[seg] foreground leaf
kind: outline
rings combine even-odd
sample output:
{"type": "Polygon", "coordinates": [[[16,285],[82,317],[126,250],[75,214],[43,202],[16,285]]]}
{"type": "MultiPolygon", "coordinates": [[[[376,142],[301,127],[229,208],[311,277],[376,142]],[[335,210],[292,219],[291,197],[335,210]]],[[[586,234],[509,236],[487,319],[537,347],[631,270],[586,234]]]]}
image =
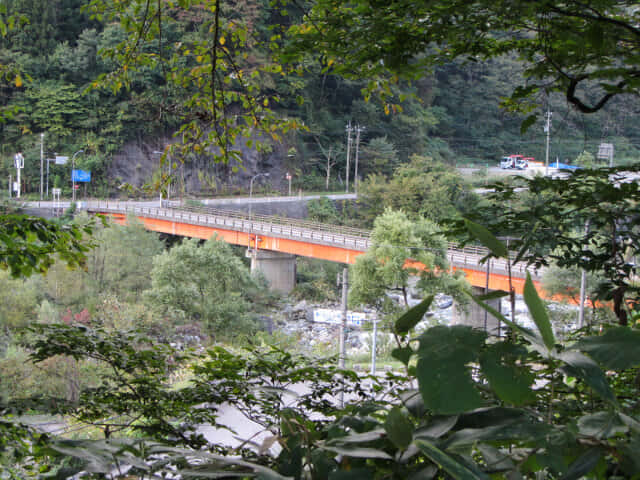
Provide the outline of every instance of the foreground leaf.
{"type": "Polygon", "coordinates": [[[531,279],[529,272],[527,272],[527,275],[524,288],[524,300],[528,307],[530,313],[539,331],[546,346],[549,351],[553,350],[555,343],[555,339],[549,318],[546,309],[535,288],[531,279]]]}
{"type": "Polygon", "coordinates": [[[561,480],[579,480],[594,469],[602,457],[603,451],[599,448],[592,448],[585,452],[572,463],[566,473],[561,478],[561,480]]]}
{"type": "Polygon", "coordinates": [[[418,304],[413,307],[396,320],[395,327],[395,332],[402,335],[406,334],[421,321],[424,315],[428,310],[435,296],[432,295],[427,297],[418,304]]]}
{"type": "Polygon", "coordinates": [[[391,456],[382,450],[372,448],[344,446],[333,446],[325,445],[320,447],[324,449],[347,457],[366,458],[377,458],[391,460],[391,456]]]}
{"type": "Polygon", "coordinates": [[[487,229],[483,226],[464,218],[465,225],[468,231],[496,256],[502,258],[507,258],[508,252],[506,246],[487,229]]]}
{"type": "Polygon", "coordinates": [[[628,428],[619,416],[614,412],[597,412],[597,413],[586,415],[580,418],[577,423],[580,434],[586,436],[598,439],[604,439],[609,438],[618,434],[626,433],[628,428]]]}
{"type": "Polygon", "coordinates": [[[400,408],[395,407],[391,409],[386,419],[384,426],[388,436],[391,441],[399,450],[404,450],[412,443],[414,426],[400,408]]]}
{"type": "Polygon", "coordinates": [[[615,327],[607,330],[604,335],[584,338],[576,343],[573,348],[589,354],[595,360],[606,368],[614,370],[623,370],[635,366],[640,365],[640,331],[632,330],[625,327],[615,327]]]}
{"type": "Polygon", "coordinates": [[[426,440],[418,439],[415,443],[418,447],[425,455],[449,474],[455,479],[462,480],[485,480],[489,478],[487,475],[477,473],[469,469],[426,440]]]}
{"type": "Polygon", "coordinates": [[[531,387],[536,377],[529,368],[517,365],[518,360],[522,359],[527,353],[523,347],[504,342],[501,342],[490,346],[480,357],[481,368],[494,392],[504,401],[516,405],[521,405],[532,402],[536,397],[531,387]]]}
{"type": "Polygon", "coordinates": [[[486,337],[485,333],[466,326],[458,326],[448,327],[438,326],[428,330],[420,337],[419,358],[416,368],[416,374],[420,390],[426,406],[437,414],[455,414],[474,409],[482,406],[482,400],[478,391],[475,387],[468,364],[477,360],[479,352],[484,343],[486,337]]]}
{"type": "Polygon", "coordinates": [[[604,400],[617,407],[618,403],[614,393],[610,386],[604,373],[600,367],[592,360],[588,357],[578,352],[572,351],[565,351],[557,357],[566,364],[562,369],[570,375],[581,379],[599,395],[604,400]]]}

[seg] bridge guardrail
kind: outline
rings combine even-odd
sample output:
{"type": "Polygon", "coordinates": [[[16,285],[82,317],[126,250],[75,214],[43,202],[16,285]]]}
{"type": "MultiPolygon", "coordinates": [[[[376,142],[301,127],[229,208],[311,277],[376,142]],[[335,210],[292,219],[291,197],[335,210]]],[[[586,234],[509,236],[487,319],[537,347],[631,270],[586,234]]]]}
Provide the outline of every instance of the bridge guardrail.
{"type": "Polygon", "coordinates": [[[336,225],[331,225],[303,220],[284,217],[255,214],[250,215],[241,212],[218,209],[204,206],[202,207],[180,207],[179,210],[198,212],[244,219],[282,225],[294,225],[301,228],[308,228],[317,231],[324,231],[332,233],[337,233],[366,238],[370,238],[370,231],[368,230],[351,227],[336,225]]]}
{"type": "Polygon", "coordinates": [[[287,222],[285,218],[260,216],[250,216],[238,213],[212,209],[205,213],[197,209],[181,209],[140,206],[124,205],[117,202],[91,202],[86,205],[86,209],[122,213],[132,213],[162,219],[168,218],[206,226],[211,225],[230,227],[231,229],[255,234],[271,234],[285,238],[306,240],[316,243],[332,245],[338,245],[356,250],[365,251],[370,247],[369,232],[365,230],[361,230],[345,227],[332,229],[327,225],[310,222],[287,222]]]}

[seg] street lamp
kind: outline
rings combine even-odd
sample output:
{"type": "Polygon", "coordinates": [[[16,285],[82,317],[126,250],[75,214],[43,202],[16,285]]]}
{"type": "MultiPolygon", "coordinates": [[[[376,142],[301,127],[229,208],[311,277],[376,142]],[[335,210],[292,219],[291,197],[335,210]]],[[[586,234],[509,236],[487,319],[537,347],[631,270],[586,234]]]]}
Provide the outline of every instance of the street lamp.
{"type": "Polygon", "coordinates": [[[255,179],[261,176],[268,177],[271,175],[268,173],[258,173],[252,177],[250,181],[249,202],[249,219],[251,222],[252,214],[252,205],[251,201],[252,197],[252,188],[254,179],[255,179]]]}
{"type": "MultiPolygon", "coordinates": [[[[160,209],[163,206],[162,201],[163,192],[162,191],[165,181],[164,174],[163,169],[164,171],[164,165],[161,157],[165,154],[165,151],[159,151],[155,150],[157,151],[152,151],[152,154],[156,155],[160,155],[159,160],[159,170],[160,178],[159,183],[159,187],[160,209]]],[[[166,188],[167,188],[166,195],[166,200],[169,201],[170,199],[170,190],[171,184],[170,179],[171,173],[170,170],[168,175],[166,188]]]]}
{"type": "Polygon", "coordinates": [[[80,153],[81,153],[85,152],[81,149],[73,154],[72,159],[72,202],[75,202],[75,196],[76,198],[75,189],[76,185],[75,184],[75,173],[74,175],[75,167],[75,157],[80,153]]]}

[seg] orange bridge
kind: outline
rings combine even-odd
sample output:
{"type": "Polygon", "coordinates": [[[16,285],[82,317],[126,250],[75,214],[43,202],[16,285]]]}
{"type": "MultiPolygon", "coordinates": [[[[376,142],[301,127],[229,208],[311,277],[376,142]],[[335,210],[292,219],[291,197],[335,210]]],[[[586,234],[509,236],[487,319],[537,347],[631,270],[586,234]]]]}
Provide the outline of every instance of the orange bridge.
{"type": "MultiPolygon", "coordinates": [[[[271,261],[276,254],[308,257],[346,264],[353,264],[358,255],[362,254],[371,246],[370,231],[272,216],[250,215],[230,211],[191,209],[187,207],[167,208],[125,205],[121,202],[86,202],[87,211],[111,216],[117,223],[124,224],[128,215],[136,216],[148,230],[186,237],[208,239],[215,235],[229,243],[248,247],[248,252],[268,254],[272,252],[271,261]]],[[[509,278],[506,261],[502,259],[493,259],[482,265],[480,261],[489,251],[480,247],[459,247],[450,243],[448,250],[448,259],[453,269],[464,271],[471,286],[494,290],[509,290],[509,278]]],[[[511,283],[517,294],[522,294],[527,270],[523,265],[512,266],[511,283]]],[[[528,269],[537,288],[543,295],[539,285],[541,272],[528,269]]]]}

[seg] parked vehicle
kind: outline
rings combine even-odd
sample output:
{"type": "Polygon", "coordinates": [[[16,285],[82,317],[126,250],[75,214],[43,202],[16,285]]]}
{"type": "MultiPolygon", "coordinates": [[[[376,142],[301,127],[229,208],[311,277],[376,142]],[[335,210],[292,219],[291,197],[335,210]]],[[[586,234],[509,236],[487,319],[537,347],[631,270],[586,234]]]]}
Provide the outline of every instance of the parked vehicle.
{"type": "Polygon", "coordinates": [[[509,169],[514,168],[515,163],[513,159],[511,157],[506,156],[501,158],[500,167],[502,169],[509,169]]]}
{"type": "Polygon", "coordinates": [[[523,155],[515,154],[513,155],[505,156],[501,158],[500,164],[500,168],[505,169],[518,169],[520,170],[528,168],[529,160],[533,161],[535,159],[532,157],[524,157],[523,155]]]}

